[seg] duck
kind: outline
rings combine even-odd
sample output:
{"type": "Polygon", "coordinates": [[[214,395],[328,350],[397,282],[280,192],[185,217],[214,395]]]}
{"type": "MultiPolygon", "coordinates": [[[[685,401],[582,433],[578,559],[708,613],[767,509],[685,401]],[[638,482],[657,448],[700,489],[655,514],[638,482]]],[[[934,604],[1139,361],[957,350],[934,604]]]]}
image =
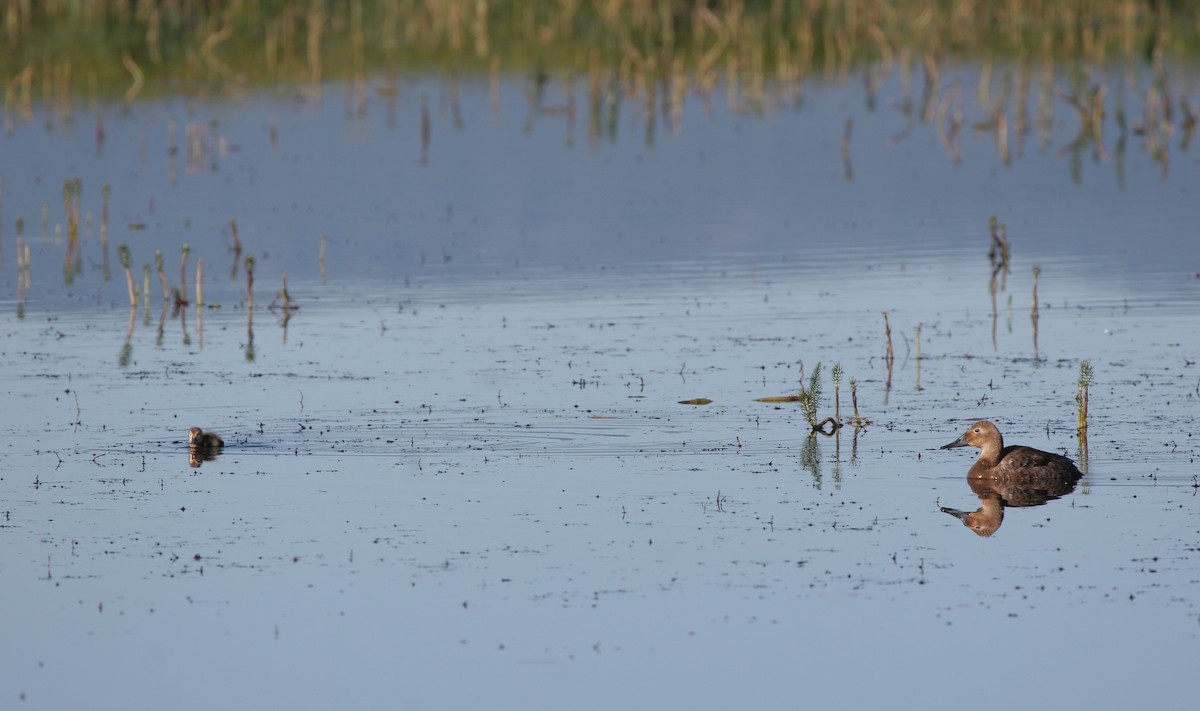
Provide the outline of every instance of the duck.
{"type": "Polygon", "coordinates": [[[189,447],[201,449],[217,449],[223,447],[224,442],[218,435],[212,432],[204,432],[200,427],[191,427],[189,430],[189,447]]]}
{"type": "Polygon", "coordinates": [[[1018,477],[1058,477],[1076,480],[1082,476],[1073,461],[1066,456],[1020,445],[1004,446],[1002,434],[993,422],[986,420],[980,420],[971,425],[959,438],[941,447],[947,449],[968,446],[979,447],[982,451],[968,473],[969,479],[1018,477]]]}

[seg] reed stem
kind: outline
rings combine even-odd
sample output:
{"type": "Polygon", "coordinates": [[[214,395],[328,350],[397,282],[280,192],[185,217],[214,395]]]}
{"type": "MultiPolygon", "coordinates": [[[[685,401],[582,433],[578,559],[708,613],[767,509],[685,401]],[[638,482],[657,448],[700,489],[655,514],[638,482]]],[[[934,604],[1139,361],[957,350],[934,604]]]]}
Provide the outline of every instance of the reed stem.
{"type": "Polygon", "coordinates": [[[245,259],[245,268],[247,276],[247,285],[248,307],[251,312],[254,306],[253,293],[254,270],[255,260],[253,255],[247,255],[245,259]]]}
{"type": "Polygon", "coordinates": [[[1092,365],[1089,360],[1083,360],[1080,364],[1080,371],[1078,383],[1077,398],[1078,411],[1077,416],[1077,432],[1082,437],[1086,437],[1088,426],[1088,414],[1090,394],[1090,386],[1094,373],[1092,365]]]}
{"type": "Polygon", "coordinates": [[[831,377],[835,387],[835,413],[834,418],[836,427],[840,427],[842,423],[840,416],[840,384],[843,372],[842,367],[840,363],[836,363],[831,370],[831,377]]]}
{"type": "Polygon", "coordinates": [[[1031,319],[1034,354],[1035,360],[1038,356],[1038,327],[1039,323],[1038,300],[1038,284],[1040,273],[1040,267],[1037,265],[1033,265],[1033,277],[1031,319]]]}
{"type": "Polygon", "coordinates": [[[186,243],[182,246],[181,253],[181,261],[180,270],[181,278],[179,290],[180,299],[186,299],[186,271],[187,263],[190,251],[190,246],[186,243]]]}
{"type": "Polygon", "coordinates": [[[118,246],[118,252],[126,277],[131,308],[136,308],[137,302],[137,296],[132,275],[130,250],[126,244],[123,243],[118,246]]]}
{"type": "Polygon", "coordinates": [[[891,330],[888,311],[881,312],[885,322],[886,352],[886,359],[889,364],[894,361],[894,355],[891,330]]]}

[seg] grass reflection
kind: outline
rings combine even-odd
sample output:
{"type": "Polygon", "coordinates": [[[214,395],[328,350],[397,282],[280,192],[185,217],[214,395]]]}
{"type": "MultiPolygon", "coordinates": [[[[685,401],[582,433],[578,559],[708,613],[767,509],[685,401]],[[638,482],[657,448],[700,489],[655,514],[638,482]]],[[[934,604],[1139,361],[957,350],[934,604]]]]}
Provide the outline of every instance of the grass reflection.
{"type": "MultiPolygon", "coordinates": [[[[751,117],[803,104],[805,83],[843,83],[860,73],[868,113],[878,110],[877,94],[895,77],[901,95],[888,101],[907,124],[892,140],[905,141],[917,123],[933,126],[946,155],[961,162],[964,129],[992,137],[1003,165],[1021,157],[1027,137],[1035,134],[1039,151],[1048,147],[1057,105],[1067,104],[1079,118],[1076,138],[1061,148],[1077,178],[1085,152],[1105,160],[1104,119],[1110,103],[1115,106],[1117,163],[1121,167],[1128,133],[1138,136],[1165,176],[1170,166],[1169,139],[1177,134],[1180,151],[1189,146],[1199,112],[1171,81],[1170,63],[1195,61],[1200,43],[1200,7],[1139,0],[1100,0],[1084,4],[1021,0],[984,4],[959,0],[776,0],[770,3],[615,0],[603,3],[522,2],[500,3],[454,0],[432,3],[415,0],[209,3],[205,1],[53,0],[35,3],[13,1],[0,21],[7,40],[0,49],[0,77],[4,78],[6,132],[40,120],[46,128],[73,123],[78,112],[118,101],[127,108],[140,100],[170,95],[198,101],[270,89],[299,103],[317,102],[330,84],[343,84],[347,119],[364,117],[372,100],[383,102],[390,123],[401,100],[397,72],[440,76],[455,129],[464,127],[457,86],[462,81],[488,82],[496,118],[500,74],[527,76],[528,130],[537,116],[563,117],[568,145],[574,144],[577,115],[584,114],[589,144],[615,140],[623,103],[644,123],[640,138],[648,147],[657,140],[660,124],[673,135],[683,130],[685,98],[698,96],[706,108],[722,94],[732,110],[751,117]],[[972,89],[945,74],[961,63],[979,64],[979,119],[969,124],[963,102],[972,89]],[[1152,72],[1146,86],[1126,86],[1128,69],[1152,72]],[[1140,117],[1125,114],[1133,91],[1142,105],[1140,117]],[[576,107],[576,83],[583,86],[587,109],[576,107]]],[[[215,167],[215,128],[192,122],[186,128],[187,170],[215,167]]],[[[421,93],[421,165],[429,161],[431,138],[429,96],[421,93]]],[[[850,143],[854,118],[846,116],[842,147],[843,177],[853,180],[850,143]]],[[[96,151],[104,150],[104,117],[96,116],[96,151]]],[[[170,126],[172,178],[174,183],[175,125],[170,126]]]]}

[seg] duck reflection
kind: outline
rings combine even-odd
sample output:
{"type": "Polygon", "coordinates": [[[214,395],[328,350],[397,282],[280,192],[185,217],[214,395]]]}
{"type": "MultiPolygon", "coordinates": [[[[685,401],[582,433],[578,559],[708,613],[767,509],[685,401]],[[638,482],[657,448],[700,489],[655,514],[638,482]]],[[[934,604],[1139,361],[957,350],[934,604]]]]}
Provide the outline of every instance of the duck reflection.
{"type": "Polygon", "coordinates": [[[981,537],[992,536],[1003,523],[1005,508],[1012,507],[1022,508],[1039,506],[1071,493],[1081,476],[1078,472],[1070,473],[1055,473],[1011,474],[988,478],[968,477],[967,482],[971,489],[980,498],[980,507],[974,511],[963,511],[941,506],[940,511],[954,516],[962,521],[964,525],[981,537]]]}
{"type": "Polygon", "coordinates": [[[189,465],[194,468],[199,468],[204,461],[214,461],[221,452],[224,442],[219,436],[211,432],[204,432],[200,427],[191,427],[189,431],[189,448],[188,453],[189,465]]]}

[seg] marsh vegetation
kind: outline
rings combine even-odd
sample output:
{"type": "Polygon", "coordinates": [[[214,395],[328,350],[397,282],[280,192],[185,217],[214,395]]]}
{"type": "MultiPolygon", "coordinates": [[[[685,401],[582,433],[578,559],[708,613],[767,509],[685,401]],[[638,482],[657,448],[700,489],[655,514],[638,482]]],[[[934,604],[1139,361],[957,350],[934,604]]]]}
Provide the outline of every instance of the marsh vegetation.
{"type": "Polygon", "coordinates": [[[989,654],[1025,661],[1022,693],[1050,705],[1186,706],[1198,610],[1194,475],[1200,343],[1194,324],[1200,253],[1191,237],[1200,172],[1191,144],[1200,84],[1196,9],[1177,3],[1097,0],[1089,3],[924,1],[266,2],[15,0],[0,3],[0,73],[5,91],[0,193],[0,560],[8,592],[0,698],[48,708],[175,705],[205,708],[264,698],[284,706],[566,707],[928,704],[930,685],[949,698],[978,693],[977,660],[960,654],[964,630],[988,630],[989,654]],[[967,423],[987,416],[1016,440],[1077,459],[1080,481],[967,482],[964,462],[936,449],[967,423]],[[1087,683],[1062,684],[1061,660],[1092,649],[1087,683]]]}

